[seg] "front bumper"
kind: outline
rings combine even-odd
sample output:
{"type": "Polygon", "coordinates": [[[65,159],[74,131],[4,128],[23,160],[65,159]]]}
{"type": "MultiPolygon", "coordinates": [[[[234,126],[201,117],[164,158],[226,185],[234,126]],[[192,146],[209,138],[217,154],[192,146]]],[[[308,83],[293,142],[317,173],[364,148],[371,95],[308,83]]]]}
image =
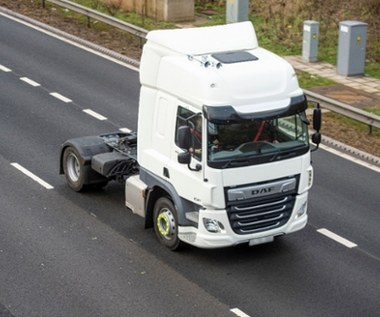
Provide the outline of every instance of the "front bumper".
{"type": "Polygon", "coordinates": [[[306,192],[297,196],[291,216],[287,223],[280,227],[273,229],[250,234],[236,234],[232,229],[227,214],[227,210],[215,210],[205,209],[199,210],[198,217],[198,228],[190,226],[179,226],[178,233],[180,240],[200,248],[219,248],[232,246],[244,243],[249,243],[250,245],[254,245],[269,242],[273,240],[272,237],[288,234],[302,229],[306,226],[308,217],[307,214],[307,205],[308,193],[306,192]],[[209,219],[220,224],[218,232],[211,232],[207,230],[203,219],[209,219]]]}

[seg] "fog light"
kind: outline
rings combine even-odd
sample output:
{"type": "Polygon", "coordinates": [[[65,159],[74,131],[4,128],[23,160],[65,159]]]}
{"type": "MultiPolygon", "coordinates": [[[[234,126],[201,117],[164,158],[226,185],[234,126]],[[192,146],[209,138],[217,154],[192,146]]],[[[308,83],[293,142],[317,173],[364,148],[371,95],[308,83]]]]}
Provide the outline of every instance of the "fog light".
{"type": "Polygon", "coordinates": [[[298,210],[296,216],[296,218],[298,218],[302,216],[306,213],[307,209],[307,202],[304,202],[298,210]]]}
{"type": "Polygon", "coordinates": [[[218,221],[214,219],[204,218],[203,217],[203,222],[205,227],[207,231],[214,233],[220,233],[224,228],[224,226],[218,221]]]}

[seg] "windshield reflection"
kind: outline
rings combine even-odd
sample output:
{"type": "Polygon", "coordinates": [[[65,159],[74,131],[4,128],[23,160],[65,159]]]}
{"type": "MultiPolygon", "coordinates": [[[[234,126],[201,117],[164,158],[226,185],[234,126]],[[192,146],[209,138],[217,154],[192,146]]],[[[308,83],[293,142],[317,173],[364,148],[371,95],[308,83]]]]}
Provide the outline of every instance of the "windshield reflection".
{"type": "Polygon", "coordinates": [[[215,168],[224,168],[256,164],[289,158],[290,157],[300,155],[307,152],[309,148],[308,123],[304,113],[279,118],[264,120],[266,119],[236,122],[229,124],[220,124],[208,123],[208,165],[215,168]]]}

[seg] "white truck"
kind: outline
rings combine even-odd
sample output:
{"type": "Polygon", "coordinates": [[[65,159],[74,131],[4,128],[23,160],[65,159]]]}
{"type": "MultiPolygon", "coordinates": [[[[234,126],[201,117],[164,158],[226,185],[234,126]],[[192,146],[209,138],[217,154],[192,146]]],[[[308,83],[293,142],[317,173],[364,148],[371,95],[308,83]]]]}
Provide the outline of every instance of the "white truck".
{"type": "Polygon", "coordinates": [[[308,121],[305,112],[309,105],[299,85],[294,69],[282,58],[258,46],[255,30],[250,22],[198,28],[152,31],[148,33],[140,64],[140,79],[141,85],[137,133],[116,132],[98,136],[74,138],[61,145],[60,173],[65,175],[68,184],[74,191],[80,191],[86,187],[103,187],[112,179],[125,183],[125,204],[132,212],[145,218],[145,228],[153,227],[160,242],[174,251],[184,242],[202,248],[215,248],[231,246],[243,243],[254,245],[273,241],[275,237],[297,231],[305,227],[307,220],[308,193],[313,181],[313,171],[310,152],[318,147],[320,139],[321,112],[318,103],[314,109],[312,142],[316,144],[312,150],[309,142],[308,121]]]}

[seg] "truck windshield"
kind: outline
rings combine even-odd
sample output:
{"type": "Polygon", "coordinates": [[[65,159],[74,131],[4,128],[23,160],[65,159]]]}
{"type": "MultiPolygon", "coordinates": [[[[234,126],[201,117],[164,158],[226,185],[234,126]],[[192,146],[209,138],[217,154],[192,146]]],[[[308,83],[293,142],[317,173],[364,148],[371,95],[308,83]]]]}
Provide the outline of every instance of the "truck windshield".
{"type": "Polygon", "coordinates": [[[304,112],[273,119],[263,119],[220,124],[208,122],[208,166],[215,168],[228,168],[258,164],[286,159],[306,153],[309,148],[308,123],[304,112]]]}

